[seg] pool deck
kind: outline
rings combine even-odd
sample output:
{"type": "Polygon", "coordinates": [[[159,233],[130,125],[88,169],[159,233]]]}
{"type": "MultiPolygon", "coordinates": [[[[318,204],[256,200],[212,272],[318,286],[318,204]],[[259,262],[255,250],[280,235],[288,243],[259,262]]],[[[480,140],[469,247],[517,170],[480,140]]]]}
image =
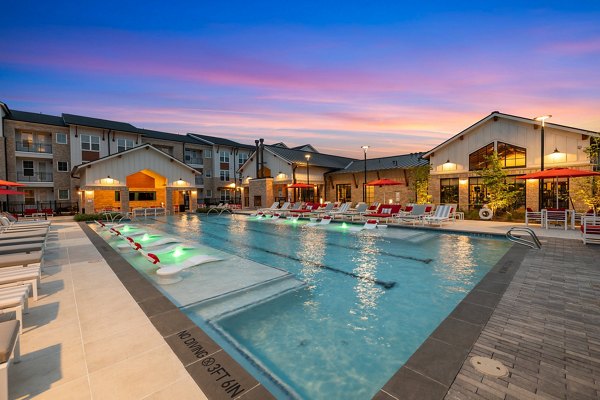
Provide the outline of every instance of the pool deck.
{"type": "MultiPolygon", "coordinates": [[[[592,399],[600,397],[600,264],[600,245],[584,245],[579,239],[579,231],[533,228],[543,240],[543,250],[531,250],[515,245],[487,283],[483,281],[453,313],[426,342],[429,350],[417,353],[397,374],[374,398],[381,399],[592,399]],[[469,359],[473,354],[498,359],[509,369],[509,377],[493,378],[478,373],[470,366],[469,359]],[[402,387],[415,389],[406,392],[402,387]]],[[[9,367],[10,398],[75,399],[214,399],[231,397],[199,389],[197,380],[203,380],[199,362],[181,360],[186,348],[178,350],[176,330],[165,330],[164,323],[174,318],[174,310],[136,276],[111,266],[121,257],[92,243],[76,222],[56,218],[52,226],[52,235],[46,252],[40,299],[31,305],[30,313],[26,315],[22,340],[22,362],[9,367]]],[[[444,225],[444,229],[477,233],[504,234],[509,227],[523,224],[476,221],[458,221],[444,225]]],[[[248,389],[240,398],[270,398],[262,387],[249,380],[246,384],[248,389]]],[[[195,329],[184,320],[185,328],[195,329]]]]}

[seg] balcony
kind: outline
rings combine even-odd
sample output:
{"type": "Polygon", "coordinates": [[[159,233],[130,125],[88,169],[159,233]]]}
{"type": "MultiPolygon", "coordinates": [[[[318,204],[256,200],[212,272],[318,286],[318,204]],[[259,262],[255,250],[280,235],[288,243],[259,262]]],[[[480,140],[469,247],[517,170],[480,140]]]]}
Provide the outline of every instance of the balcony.
{"type": "Polygon", "coordinates": [[[185,157],[185,163],[192,166],[197,167],[202,167],[203,165],[203,160],[202,158],[192,157],[185,157]]]}
{"type": "Polygon", "coordinates": [[[53,176],[52,172],[43,172],[17,171],[17,182],[38,182],[42,183],[47,182],[53,182],[53,176]]]}
{"type": "Polygon", "coordinates": [[[52,154],[52,144],[43,142],[27,142],[17,141],[16,144],[16,151],[32,153],[39,153],[52,154]]]}

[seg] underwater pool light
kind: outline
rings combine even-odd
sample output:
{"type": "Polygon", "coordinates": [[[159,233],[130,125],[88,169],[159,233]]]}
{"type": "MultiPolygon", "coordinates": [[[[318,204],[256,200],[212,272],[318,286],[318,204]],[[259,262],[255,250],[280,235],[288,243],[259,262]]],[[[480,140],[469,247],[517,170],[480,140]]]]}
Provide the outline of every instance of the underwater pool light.
{"type": "Polygon", "coordinates": [[[126,224],[123,228],[123,232],[124,231],[126,232],[130,230],[129,226],[127,225],[126,224]]]}
{"type": "Polygon", "coordinates": [[[150,239],[148,238],[150,238],[148,234],[147,233],[143,235],[141,239],[142,241],[146,241],[150,239]]]}
{"type": "Polygon", "coordinates": [[[343,222],[341,226],[341,228],[345,229],[346,228],[348,227],[346,223],[347,222],[343,222]]]}
{"type": "Polygon", "coordinates": [[[177,247],[174,252],[174,257],[178,257],[182,255],[183,253],[183,251],[181,247],[177,247]]]}

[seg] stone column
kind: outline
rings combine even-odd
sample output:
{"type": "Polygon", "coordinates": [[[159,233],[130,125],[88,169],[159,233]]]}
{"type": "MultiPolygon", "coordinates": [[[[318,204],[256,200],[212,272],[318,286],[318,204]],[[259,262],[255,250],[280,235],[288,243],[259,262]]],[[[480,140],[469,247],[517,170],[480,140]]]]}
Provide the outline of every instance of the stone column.
{"type": "Polygon", "coordinates": [[[189,211],[195,212],[195,211],[197,207],[197,190],[192,190],[190,191],[189,202],[189,211]]]}
{"type": "Polygon", "coordinates": [[[469,206],[469,184],[468,186],[469,181],[468,177],[465,175],[459,177],[459,201],[458,208],[464,212],[468,210],[469,206]]]}
{"type": "Polygon", "coordinates": [[[84,203],[82,208],[86,209],[85,210],[85,213],[90,214],[94,213],[95,211],[94,198],[94,192],[93,190],[89,190],[82,189],[83,191],[83,195],[84,203]]]}
{"type": "Polygon", "coordinates": [[[166,202],[165,207],[167,211],[172,212],[173,212],[173,192],[174,192],[173,188],[169,187],[167,187],[166,190],[166,202]]]}
{"type": "Polygon", "coordinates": [[[128,187],[123,187],[125,188],[119,188],[120,196],[121,212],[124,213],[129,212],[129,191],[128,187]]]}
{"type": "Polygon", "coordinates": [[[539,180],[531,179],[526,179],[526,207],[535,210],[539,210],[539,180]]]}

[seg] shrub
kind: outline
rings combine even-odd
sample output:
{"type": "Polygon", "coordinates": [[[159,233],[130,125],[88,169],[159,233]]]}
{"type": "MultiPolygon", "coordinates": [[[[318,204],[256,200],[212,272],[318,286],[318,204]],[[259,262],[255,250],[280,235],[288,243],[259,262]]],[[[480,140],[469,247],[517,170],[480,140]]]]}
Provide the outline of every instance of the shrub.
{"type": "Polygon", "coordinates": [[[208,207],[205,207],[201,208],[197,208],[196,211],[198,213],[206,213],[210,210],[209,209],[208,207]]]}
{"type": "Polygon", "coordinates": [[[88,221],[99,220],[103,219],[104,216],[101,214],[77,214],[74,216],[74,220],[79,222],[84,221],[88,221]]]}

